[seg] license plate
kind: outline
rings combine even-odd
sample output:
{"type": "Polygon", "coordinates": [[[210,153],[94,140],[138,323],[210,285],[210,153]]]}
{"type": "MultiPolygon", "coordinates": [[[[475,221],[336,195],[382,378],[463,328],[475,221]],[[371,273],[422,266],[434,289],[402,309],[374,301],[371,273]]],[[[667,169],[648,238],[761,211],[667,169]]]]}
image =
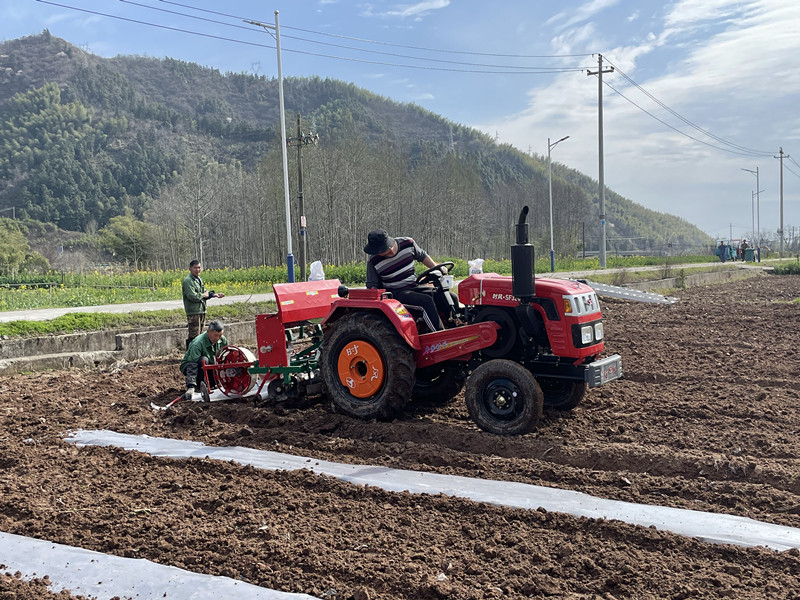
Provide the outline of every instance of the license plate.
{"type": "Polygon", "coordinates": [[[621,357],[616,354],[592,363],[588,367],[586,373],[586,381],[590,387],[598,387],[622,377],[622,370],[621,357]]]}
{"type": "Polygon", "coordinates": [[[622,374],[621,363],[621,358],[617,355],[615,360],[601,366],[600,373],[600,382],[603,384],[620,378],[622,374]]]}

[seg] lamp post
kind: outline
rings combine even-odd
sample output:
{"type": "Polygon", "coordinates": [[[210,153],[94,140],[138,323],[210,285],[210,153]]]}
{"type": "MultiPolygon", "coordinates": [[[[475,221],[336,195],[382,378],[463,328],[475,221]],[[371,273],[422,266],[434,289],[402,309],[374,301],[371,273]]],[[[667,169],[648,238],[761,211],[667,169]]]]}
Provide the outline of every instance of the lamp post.
{"type": "Polygon", "coordinates": [[[275,22],[274,26],[254,21],[246,20],[245,23],[256,25],[265,29],[276,41],[279,94],[279,113],[281,130],[283,174],[286,220],[287,252],[287,276],[289,284],[295,282],[295,272],[294,257],[292,251],[292,243],[290,209],[287,145],[283,84],[280,38],[279,11],[274,10],[275,22]],[[274,30],[274,36],[270,30],[274,30]]]}
{"type": "Polygon", "coordinates": [[[554,229],[553,224],[553,209],[552,186],[551,150],[559,143],[569,138],[571,136],[566,136],[552,143],[548,137],[548,173],[549,195],[549,209],[550,231],[550,256],[551,272],[555,272],[554,263],[554,237],[553,233],[554,229]]]}
{"type": "Polygon", "coordinates": [[[759,261],[760,263],[760,247],[761,243],[760,234],[760,196],[759,167],[757,167],[755,171],[750,169],[742,168],[741,170],[749,172],[755,175],[757,180],[756,193],[755,192],[756,200],[757,228],[757,234],[756,245],[758,249],[757,252],[759,261]]]}

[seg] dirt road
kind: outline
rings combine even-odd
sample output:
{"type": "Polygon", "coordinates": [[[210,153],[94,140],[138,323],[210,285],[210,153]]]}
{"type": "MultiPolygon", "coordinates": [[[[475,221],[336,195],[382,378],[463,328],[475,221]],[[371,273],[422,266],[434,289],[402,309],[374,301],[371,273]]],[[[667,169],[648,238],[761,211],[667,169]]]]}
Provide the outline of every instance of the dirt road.
{"type": "MultiPolygon", "coordinates": [[[[746,516],[800,528],[800,371],[797,330],[799,305],[786,303],[800,296],[800,276],[765,276],[726,285],[680,291],[681,303],[665,306],[603,302],[608,353],[622,354],[626,379],[588,393],[584,403],[569,414],[548,413],[535,433],[513,439],[481,433],[468,417],[462,397],[446,406],[412,406],[401,420],[365,423],[332,413],[322,397],[296,406],[268,405],[256,408],[249,402],[183,405],[164,413],[153,413],[149,402],[177,396],[181,383],[174,359],[145,362],[110,371],[70,371],[0,378],[0,530],[125,556],[145,558],[194,571],[237,578],[265,587],[340,600],[532,598],[800,598],[800,553],[710,544],[653,529],[550,512],[506,509],[443,496],[413,496],[354,486],[306,472],[266,473],[233,464],[201,460],[177,461],[106,448],[76,448],[61,441],[69,429],[84,428],[196,440],[213,445],[241,445],[342,462],[375,464],[572,489],[607,498],[746,516]]],[[[44,598],[43,586],[0,575],[0,599],[44,598]]]]}

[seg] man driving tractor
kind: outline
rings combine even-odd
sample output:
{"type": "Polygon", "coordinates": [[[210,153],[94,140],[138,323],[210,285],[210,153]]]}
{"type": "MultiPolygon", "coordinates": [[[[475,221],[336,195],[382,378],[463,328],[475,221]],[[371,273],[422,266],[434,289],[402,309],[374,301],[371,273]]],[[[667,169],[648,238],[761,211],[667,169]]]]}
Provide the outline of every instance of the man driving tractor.
{"type": "MultiPolygon", "coordinates": [[[[381,288],[391,292],[394,298],[404,304],[421,307],[424,312],[423,320],[431,332],[445,329],[436,306],[445,312],[450,309],[445,299],[438,294],[434,294],[431,285],[418,285],[414,268],[415,260],[430,269],[437,266],[433,259],[410,237],[390,237],[384,229],[372,230],[368,235],[368,242],[364,249],[369,256],[367,263],[366,288],[371,289],[381,288]]],[[[438,266],[442,276],[447,274],[447,266],[438,266]]]]}

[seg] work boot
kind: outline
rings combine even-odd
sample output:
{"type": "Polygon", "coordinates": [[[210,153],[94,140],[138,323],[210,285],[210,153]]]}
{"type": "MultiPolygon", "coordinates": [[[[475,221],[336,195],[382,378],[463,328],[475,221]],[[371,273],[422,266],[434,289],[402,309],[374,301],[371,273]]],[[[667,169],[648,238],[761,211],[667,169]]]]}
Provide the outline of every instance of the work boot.
{"type": "Polygon", "coordinates": [[[186,391],[183,396],[184,400],[191,401],[194,393],[194,387],[188,387],[186,391]]]}

